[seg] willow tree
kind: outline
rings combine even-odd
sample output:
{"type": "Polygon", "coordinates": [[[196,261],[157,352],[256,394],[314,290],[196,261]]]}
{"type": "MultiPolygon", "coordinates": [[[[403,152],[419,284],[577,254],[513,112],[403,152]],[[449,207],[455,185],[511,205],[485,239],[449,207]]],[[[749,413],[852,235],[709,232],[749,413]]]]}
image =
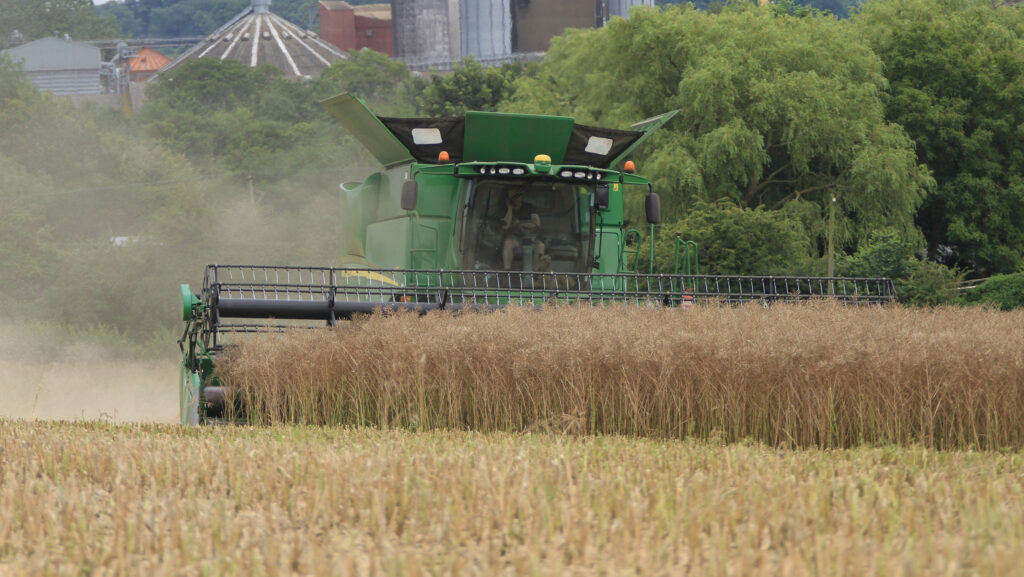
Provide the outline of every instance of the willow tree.
{"type": "Polygon", "coordinates": [[[837,239],[851,249],[872,230],[888,226],[913,234],[914,215],[931,181],[926,169],[918,164],[912,142],[900,127],[884,121],[886,84],[880,61],[849,24],[828,16],[794,17],[754,6],[734,5],[717,14],[702,13],[687,6],[633,11],[631,20],[615,19],[604,29],[572,32],[554,40],[544,63],[534,75],[520,79],[507,109],[526,112],[571,114],[581,121],[623,127],[636,120],[679,108],[680,114],[646,147],[644,172],[654,178],[670,216],[678,216],[695,200],[710,202],[729,201],[745,208],[780,209],[793,203],[811,203],[818,222],[807,223],[810,231],[823,236],[833,197],[837,239]]]}
{"type": "Polygon", "coordinates": [[[1024,13],[1019,6],[996,6],[989,0],[870,0],[853,22],[882,59],[893,90],[888,119],[904,126],[917,145],[919,157],[931,167],[938,185],[918,216],[932,257],[973,271],[980,276],[1017,271],[1024,266],[1024,100],[1024,13]]]}

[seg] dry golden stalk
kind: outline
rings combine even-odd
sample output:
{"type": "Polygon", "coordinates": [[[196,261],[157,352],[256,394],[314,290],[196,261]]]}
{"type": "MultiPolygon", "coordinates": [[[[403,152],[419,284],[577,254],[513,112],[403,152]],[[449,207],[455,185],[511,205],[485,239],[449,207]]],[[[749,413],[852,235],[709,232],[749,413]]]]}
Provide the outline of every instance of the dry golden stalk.
{"type": "Polygon", "coordinates": [[[371,316],[345,329],[296,332],[247,341],[220,362],[219,376],[232,390],[241,416],[256,424],[297,423],[491,431],[541,431],[679,438],[751,439],[775,446],[848,447],[860,444],[916,444],[937,448],[999,448],[1024,446],[1024,313],[966,309],[849,308],[830,303],[805,305],[731,308],[709,306],[683,310],[629,307],[551,307],[541,311],[513,308],[491,314],[371,316]]]}

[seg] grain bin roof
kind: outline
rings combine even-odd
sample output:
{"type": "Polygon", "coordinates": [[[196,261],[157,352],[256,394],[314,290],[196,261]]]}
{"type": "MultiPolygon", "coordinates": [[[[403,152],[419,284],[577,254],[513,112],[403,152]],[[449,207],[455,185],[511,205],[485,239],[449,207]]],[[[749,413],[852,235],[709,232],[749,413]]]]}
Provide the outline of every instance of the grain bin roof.
{"type": "Polygon", "coordinates": [[[171,62],[171,59],[153,49],[148,47],[144,47],[134,57],[129,60],[129,68],[131,73],[137,73],[156,72],[171,62]]]}
{"type": "Polygon", "coordinates": [[[186,61],[197,58],[232,59],[253,67],[269,64],[281,69],[286,77],[299,78],[316,75],[336,61],[348,58],[345,54],[319,38],[315,32],[300,27],[267,10],[269,2],[255,0],[252,5],[166,67],[161,72],[172,70],[186,61]]]}

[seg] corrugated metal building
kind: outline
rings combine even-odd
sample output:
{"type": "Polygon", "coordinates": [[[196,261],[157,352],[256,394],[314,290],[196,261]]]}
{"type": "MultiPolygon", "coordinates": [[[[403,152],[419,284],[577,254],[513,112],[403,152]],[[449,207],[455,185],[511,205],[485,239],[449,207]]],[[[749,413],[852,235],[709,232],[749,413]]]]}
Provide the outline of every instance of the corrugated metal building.
{"type": "Polygon", "coordinates": [[[44,38],[5,50],[4,54],[14,61],[21,63],[32,82],[42,91],[48,91],[57,96],[100,94],[104,92],[101,76],[101,51],[99,47],[64,39],[52,38],[44,38]]]}
{"type": "Polygon", "coordinates": [[[461,54],[472,55],[478,59],[485,60],[510,56],[513,51],[513,21],[510,0],[491,0],[475,2],[462,2],[460,14],[462,34],[461,43],[461,54]]]}

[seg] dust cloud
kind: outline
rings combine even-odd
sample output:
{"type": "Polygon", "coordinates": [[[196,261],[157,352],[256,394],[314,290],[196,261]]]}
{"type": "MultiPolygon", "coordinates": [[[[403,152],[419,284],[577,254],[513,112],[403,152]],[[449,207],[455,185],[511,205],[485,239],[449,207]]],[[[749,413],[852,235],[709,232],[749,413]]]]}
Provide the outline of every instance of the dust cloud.
{"type": "Polygon", "coordinates": [[[104,420],[117,423],[132,422],[177,423],[178,419],[177,364],[172,361],[122,361],[70,363],[60,362],[49,364],[0,360],[0,419],[90,420],[104,420]]]}

